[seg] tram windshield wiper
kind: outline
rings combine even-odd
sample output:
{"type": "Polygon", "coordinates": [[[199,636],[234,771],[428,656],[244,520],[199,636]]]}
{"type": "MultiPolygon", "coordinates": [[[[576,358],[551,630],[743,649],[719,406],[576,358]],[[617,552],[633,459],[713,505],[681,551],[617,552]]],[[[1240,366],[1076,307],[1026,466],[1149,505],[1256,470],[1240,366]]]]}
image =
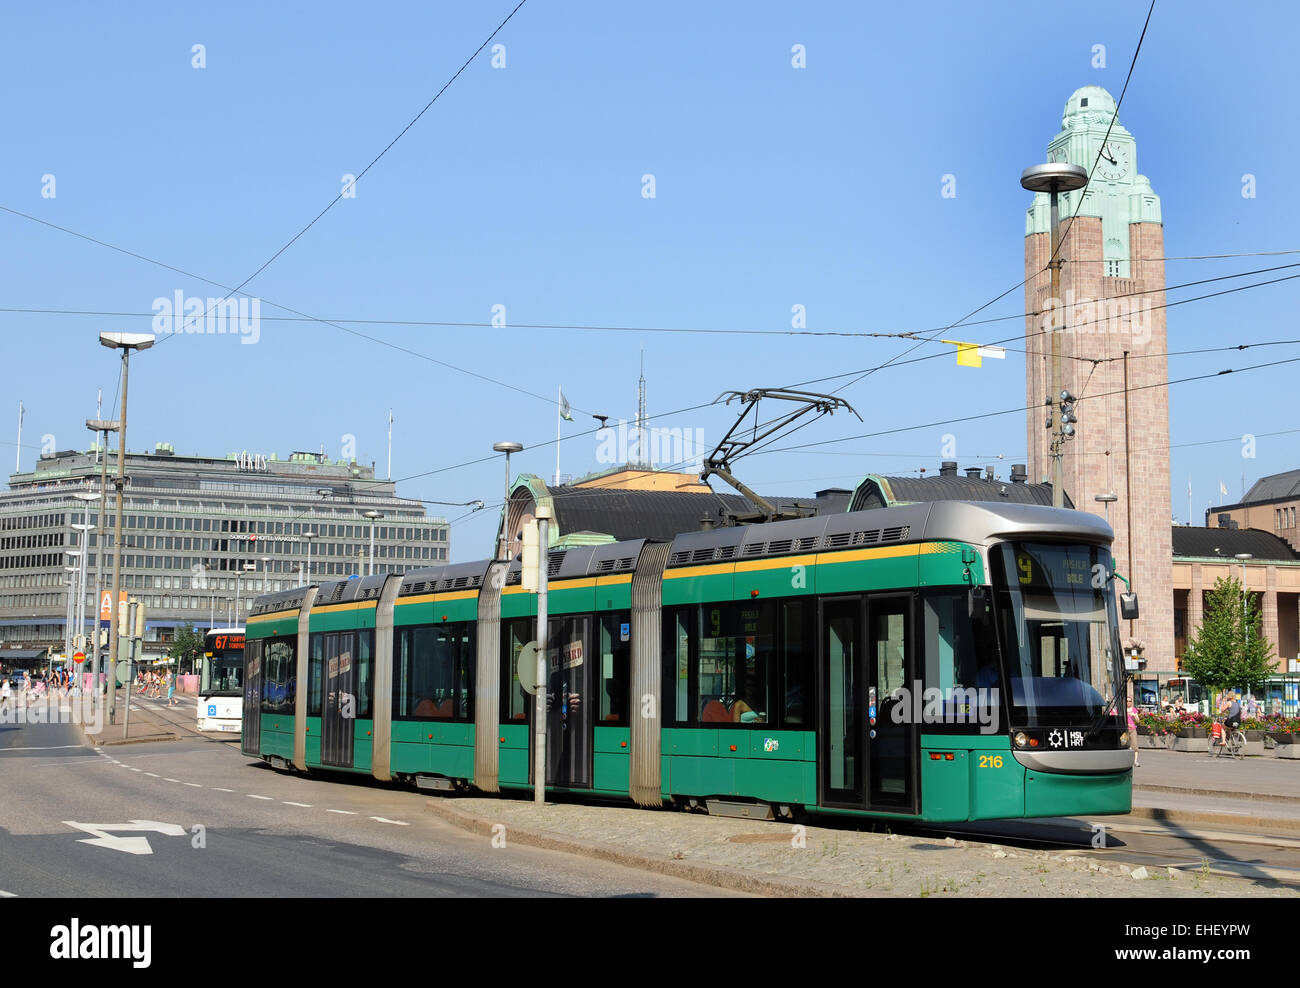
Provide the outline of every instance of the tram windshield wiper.
{"type": "Polygon", "coordinates": [[[1126,695],[1128,682],[1130,677],[1129,671],[1125,668],[1115,693],[1104,707],[1085,735],[1085,739],[1093,737],[1100,730],[1109,714],[1112,707],[1121,695],[1126,695]]]}

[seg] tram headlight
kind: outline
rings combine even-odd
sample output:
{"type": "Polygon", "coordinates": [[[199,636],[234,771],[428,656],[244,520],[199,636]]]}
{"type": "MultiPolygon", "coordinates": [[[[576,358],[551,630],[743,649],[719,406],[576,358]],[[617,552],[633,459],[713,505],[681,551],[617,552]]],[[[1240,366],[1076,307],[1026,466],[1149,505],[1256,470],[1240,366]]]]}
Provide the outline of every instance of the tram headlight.
{"type": "Polygon", "coordinates": [[[1130,736],[1127,730],[1121,734],[1119,739],[1121,747],[1128,747],[1130,744],[1130,736]]]}
{"type": "Polygon", "coordinates": [[[1023,732],[1019,732],[1015,735],[1014,739],[1016,746],[1023,749],[1028,743],[1027,735],[1023,732]]]}

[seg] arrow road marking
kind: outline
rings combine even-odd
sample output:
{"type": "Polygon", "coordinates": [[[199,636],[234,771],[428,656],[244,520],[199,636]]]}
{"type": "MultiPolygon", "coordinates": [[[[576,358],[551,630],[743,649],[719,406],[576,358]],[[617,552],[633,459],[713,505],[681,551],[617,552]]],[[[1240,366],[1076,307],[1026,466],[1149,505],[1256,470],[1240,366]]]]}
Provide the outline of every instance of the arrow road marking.
{"type": "Polygon", "coordinates": [[[377,816],[373,816],[369,819],[383,823],[404,826],[408,826],[409,822],[392,820],[377,816]]]}
{"type": "Polygon", "coordinates": [[[152,854],[153,850],[146,837],[142,836],[128,837],[116,837],[111,834],[116,831],[147,831],[160,833],[167,836],[185,836],[186,830],[178,825],[147,820],[133,820],[123,824],[80,823],[73,821],[62,821],[66,825],[94,835],[94,838],[79,839],[78,842],[138,855],[152,854]]]}

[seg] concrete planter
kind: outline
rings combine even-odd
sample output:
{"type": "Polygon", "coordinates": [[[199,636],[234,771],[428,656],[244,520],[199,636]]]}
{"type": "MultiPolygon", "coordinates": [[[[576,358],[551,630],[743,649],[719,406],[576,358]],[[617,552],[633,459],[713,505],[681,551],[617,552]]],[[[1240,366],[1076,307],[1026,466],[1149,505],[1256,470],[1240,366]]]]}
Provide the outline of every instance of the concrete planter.
{"type": "Polygon", "coordinates": [[[1198,737],[1191,737],[1184,735],[1175,736],[1173,751],[1206,753],[1208,749],[1208,738],[1203,734],[1198,737]]]}
{"type": "Polygon", "coordinates": [[[1248,738],[1244,753],[1246,757],[1257,756],[1263,756],[1265,753],[1264,744],[1262,738],[1262,732],[1249,732],[1252,733],[1260,733],[1261,737],[1257,740],[1251,740],[1248,738]]]}
{"type": "Polygon", "coordinates": [[[1300,744],[1295,743],[1291,744],[1279,744],[1273,750],[1274,756],[1284,759],[1291,759],[1300,760],[1300,744]]]}
{"type": "Polygon", "coordinates": [[[1170,748],[1170,735],[1162,735],[1138,734],[1138,745],[1140,749],[1157,749],[1166,750],[1170,748]]]}

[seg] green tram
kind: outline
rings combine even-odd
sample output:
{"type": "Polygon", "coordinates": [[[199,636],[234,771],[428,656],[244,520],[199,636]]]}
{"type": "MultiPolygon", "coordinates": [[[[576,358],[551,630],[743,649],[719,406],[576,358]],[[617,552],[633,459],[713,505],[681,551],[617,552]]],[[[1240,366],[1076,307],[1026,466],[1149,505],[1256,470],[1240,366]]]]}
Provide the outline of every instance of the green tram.
{"type": "MultiPolygon", "coordinates": [[[[1124,683],[1108,525],[1090,514],[1020,504],[936,502],[681,534],[671,544],[641,540],[550,551],[546,785],[553,791],[629,800],[647,808],[673,804],[759,817],[816,813],[908,818],[931,822],[1129,812],[1133,756],[1115,700],[1124,683]]],[[[519,560],[453,565],[306,587],[258,598],[248,619],[242,751],[283,768],[360,773],[430,789],[496,791],[531,788],[533,697],[520,685],[520,653],[535,637],[536,594],[522,590],[519,560]]]]}

